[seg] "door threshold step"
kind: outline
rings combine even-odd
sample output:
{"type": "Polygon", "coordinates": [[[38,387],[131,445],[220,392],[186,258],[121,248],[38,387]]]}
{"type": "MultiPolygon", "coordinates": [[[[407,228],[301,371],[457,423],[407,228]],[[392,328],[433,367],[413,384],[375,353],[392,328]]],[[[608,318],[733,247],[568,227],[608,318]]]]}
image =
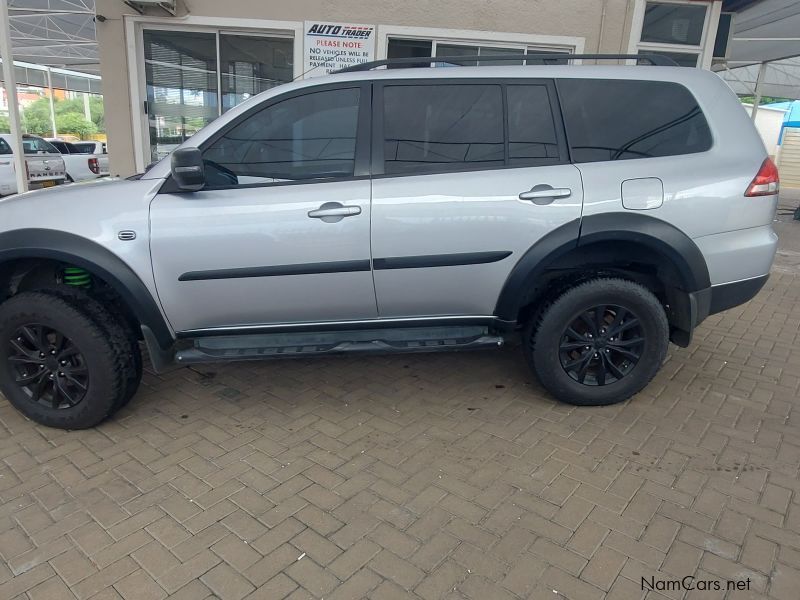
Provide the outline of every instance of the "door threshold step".
{"type": "Polygon", "coordinates": [[[490,333],[485,326],[453,326],[451,327],[407,328],[278,334],[262,334],[231,336],[219,336],[196,338],[192,347],[177,351],[175,358],[179,364],[190,364],[212,362],[258,360],[292,358],[345,353],[398,353],[466,350],[504,346],[504,337],[490,333]]]}

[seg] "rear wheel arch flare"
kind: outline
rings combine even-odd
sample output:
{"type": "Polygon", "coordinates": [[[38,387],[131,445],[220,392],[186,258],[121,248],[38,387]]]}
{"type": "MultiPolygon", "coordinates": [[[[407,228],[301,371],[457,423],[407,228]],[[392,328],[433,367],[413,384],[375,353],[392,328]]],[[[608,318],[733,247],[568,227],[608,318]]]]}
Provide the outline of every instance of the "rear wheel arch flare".
{"type": "Polygon", "coordinates": [[[547,292],[552,280],[562,278],[565,271],[597,271],[609,273],[624,272],[627,265],[649,266],[654,269],[652,274],[635,272],[636,278],[659,275],[658,284],[666,288],[672,287],[688,293],[710,288],[710,279],[705,259],[696,244],[684,233],[669,223],[647,215],[617,212],[594,215],[568,223],[554,230],[533,245],[519,260],[506,280],[495,308],[495,315],[509,321],[517,320],[523,309],[547,292]]]}

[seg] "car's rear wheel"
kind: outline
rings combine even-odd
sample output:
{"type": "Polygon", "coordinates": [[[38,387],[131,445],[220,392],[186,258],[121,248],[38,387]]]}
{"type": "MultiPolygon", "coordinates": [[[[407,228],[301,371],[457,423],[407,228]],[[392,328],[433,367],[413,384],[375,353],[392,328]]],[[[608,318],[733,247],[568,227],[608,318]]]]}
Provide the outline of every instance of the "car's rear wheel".
{"type": "Polygon", "coordinates": [[[546,389],[561,401],[577,405],[603,405],[621,402],[644,388],[660,369],[667,352],[669,328],[665,312],[657,298],[643,286],[627,280],[609,278],[591,280],[571,288],[553,301],[525,331],[525,350],[529,363],[546,389]]]}
{"type": "Polygon", "coordinates": [[[40,292],[23,292],[0,304],[0,389],[8,400],[26,416],[43,425],[67,429],[81,429],[97,425],[122,405],[130,386],[128,361],[132,358],[109,336],[108,331],[93,318],[90,312],[82,309],[61,296],[40,292]]]}

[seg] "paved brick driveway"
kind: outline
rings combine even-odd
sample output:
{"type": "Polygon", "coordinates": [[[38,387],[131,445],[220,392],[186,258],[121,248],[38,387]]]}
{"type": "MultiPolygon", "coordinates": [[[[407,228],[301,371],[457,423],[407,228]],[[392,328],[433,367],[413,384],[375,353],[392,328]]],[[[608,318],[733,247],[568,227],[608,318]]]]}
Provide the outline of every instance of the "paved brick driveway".
{"type": "MultiPolygon", "coordinates": [[[[728,592],[727,598],[798,599],[800,589],[800,225],[783,217],[779,260],[767,288],[748,305],[707,320],[690,350],[672,348],[668,363],[647,392],[619,407],[577,409],[552,402],[529,376],[517,351],[402,357],[342,358],[177,370],[165,377],[147,376],[142,391],[127,410],[97,430],[69,433],[32,426],[0,399],[0,598],[187,598],[443,598],[642,599],[641,577],[664,581],[691,574],[708,581],[750,581],[750,591],[728,592]]],[[[647,598],[724,598],[722,592],[649,592],[647,598]]]]}

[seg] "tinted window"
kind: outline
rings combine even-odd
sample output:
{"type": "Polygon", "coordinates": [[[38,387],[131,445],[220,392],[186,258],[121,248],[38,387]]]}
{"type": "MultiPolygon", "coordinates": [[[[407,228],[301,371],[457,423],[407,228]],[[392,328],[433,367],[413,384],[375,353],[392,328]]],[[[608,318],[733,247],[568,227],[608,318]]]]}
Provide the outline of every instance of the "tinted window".
{"type": "MultiPolygon", "coordinates": [[[[387,58],[403,58],[428,57],[432,55],[432,42],[428,40],[394,39],[389,39],[387,50],[387,58]]],[[[423,67],[429,67],[431,62],[423,62],[418,64],[414,62],[413,66],[423,67]]],[[[412,66],[405,63],[402,67],[412,66]]],[[[398,68],[390,65],[387,68],[398,68]]]]}
{"type": "Polygon", "coordinates": [[[55,154],[59,154],[59,151],[50,143],[41,138],[35,137],[25,137],[23,140],[23,147],[25,154],[48,153],[55,154]]]}
{"type": "Polygon", "coordinates": [[[504,148],[502,94],[500,85],[407,85],[384,87],[384,157],[386,173],[427,172],[455,169],[502,166],[504,162],[504,148]]]}
{"type": "MultiPolygon", "coordinates": [[[[697,67],[699,57],[699,53],[683,52],[655,51],[647,49],[649,50],[639,50],[638,55],[655,55],[664,56],[674,61],[678,66],[685,67],[697,67]]],[[[640,60],[639,64],[647,65],[652,64],[648,61],[640,60]]]]}
{"type": "Polygon", "coordinates": [[[76,146],[74,144],[70,143],[64,143],[64,145],[67,149],[70,154],[80,154],[80,152],[76,146]]]}
{"type": "Polygon", "coordinates": [[[295,180],[352,176],[354,171],[359,93],[359,89],[342,89],[310,93],[281,101],[254,114],[227,131],[203,152],[210,187],[217,185],[264,183],[279,180],[295,180]],[[214,179],[220,173],[224,174],[221,180],[214,179]]]}
{"type": "Polygon", "coordinates": [[[686,88],[676,83],[643,81],[572,79],[558,81],[560,99],[574,162],[587,162],[656,157],[695,153],[708,150],[713,143],[706,119],[694,98],[686,88]]]}
{"type": "Polygon", "coordinates": [[[647,2],[642,30],[641,41],[648,42],[690,45],[700,45],[701,41],[706,14],[706,6],[702,5],[693,6],[670,3],[647,2]]]}
{"type": "Polygon", "coordinates": [[[94,153],[95,145],[94,143],[76,143],[75,145],[77,152],[84,154],[90,154],[94,153]]]}
{"type": "Polygon", "coordinates": [[[511,165],[537,164],[555,164],[559,162],[559,151],[550,99],[547,86],[541,85],[509,85],[507,89],[508,112],[509,158],[511,165]]]}
{"type": "Polygon", "coordinates": [[[12,154],[12,150],[9,144],[2,138],[0,138],[0,155],[8,154],[12,154]]]}
{"type": "Polygon", "coordinates": [[[62,154],[69,154],[69,150],[66,143],[62,142],[55,141],[50,143],[62,154]]]}

